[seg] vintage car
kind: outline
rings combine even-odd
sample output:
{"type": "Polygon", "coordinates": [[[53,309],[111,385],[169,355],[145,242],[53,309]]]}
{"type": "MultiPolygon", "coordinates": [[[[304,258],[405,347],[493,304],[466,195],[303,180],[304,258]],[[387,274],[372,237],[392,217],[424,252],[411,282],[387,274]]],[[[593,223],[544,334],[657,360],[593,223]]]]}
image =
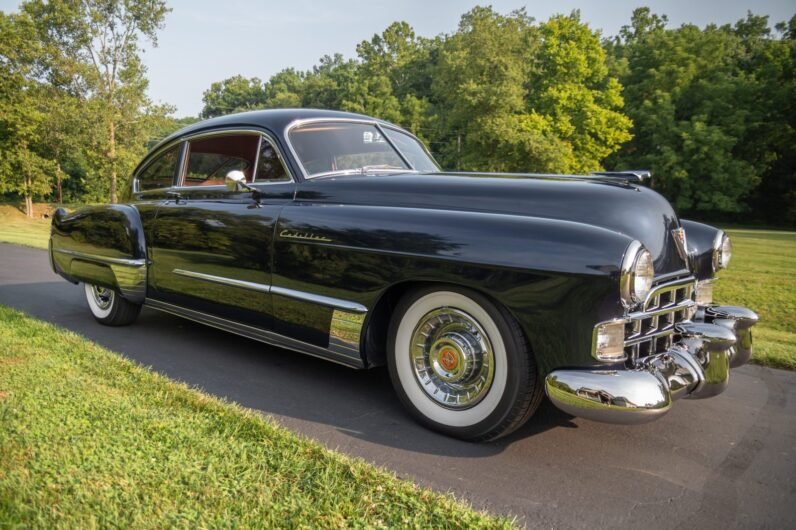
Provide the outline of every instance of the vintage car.
{"type": "Polygon", "coordinates": [[[146,156],[132,175],[121,204],[56,211],[51,228],[50,257],[53,270],[73,283],[83,282],[90,312],[103,325],[127,325],[147,306],[260,341],[357,368],[387,365],[398,398],[413,416],[428,427],[465,440],[491,440],[514,431],[531,417],[545,394],[564,412],[598,421],[633,424],[661,418],[680,397],[703,398],[721,393],[727,386],[731,368],[749,361],[756,314],[745,308],[712,304],[712,286],[717,272],[731,260],[731,240],[719,229],[678,218],[668,201],[645,185],[643,172],[608,173],[583,176],[444,172],[417,138],[395,125],[362,115],[310,109],[279,109],[230,115],[191,125],[166,138],[146,156]]]}

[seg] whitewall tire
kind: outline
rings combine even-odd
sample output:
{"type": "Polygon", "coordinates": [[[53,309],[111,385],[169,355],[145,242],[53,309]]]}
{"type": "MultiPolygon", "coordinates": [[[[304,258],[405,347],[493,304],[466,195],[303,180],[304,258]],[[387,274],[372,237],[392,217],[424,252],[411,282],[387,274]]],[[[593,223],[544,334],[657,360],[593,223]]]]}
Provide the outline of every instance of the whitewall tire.
{"type": "Polygon", "coordinates": [[[427,287],[407,293],[398,304],[392,318],[388,343],[388,363],[393,384],[404,405],[421,423],[446,434],[469,440],[490,440],[506,435],[522,425],[538,406],[542,393],[532,355],[522,332],[514,319],[504,310],[479,293],[456,287],[427,287]]]}
{"type": "Polygon", "coordinates": [[[136,320],[140,312],[141,308],[140,304],[135,304],[125,299],[114,290],[104,287],[85,283],[84,288],[87,303],[92,314],[97,321],[103,324],[113,326],[121,326],[130,324],[136,320]]]}

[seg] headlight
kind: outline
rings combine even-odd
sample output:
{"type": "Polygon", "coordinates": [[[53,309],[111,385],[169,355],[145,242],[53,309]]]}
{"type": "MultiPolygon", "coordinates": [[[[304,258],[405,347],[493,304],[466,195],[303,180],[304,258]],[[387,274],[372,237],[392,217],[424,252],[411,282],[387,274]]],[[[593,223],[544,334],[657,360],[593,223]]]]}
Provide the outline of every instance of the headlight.
{"type": "Polygon", "coordinates": [[[627,249],[622,265],[620,276],[620,295],[624,304],[633,305],[644,301],[651,290],[654,275],[653,260],[649,251],[638,241],[633,241],[627,249]]]}
{"type": "Polygon", "coordinates": [[[719,230],[717,233],[713,243],[713,271],[716,272],[721,269],[726,268],[732,255],[732,244],[730,239],[723,231],[719,230]]]}
{"type": "Polygon", "coordinates": [[[730,238],[725,234],[723,235],[720,247],[718,265],[722,269],[727,267],[732,256],[732,243],[730,238]]]}

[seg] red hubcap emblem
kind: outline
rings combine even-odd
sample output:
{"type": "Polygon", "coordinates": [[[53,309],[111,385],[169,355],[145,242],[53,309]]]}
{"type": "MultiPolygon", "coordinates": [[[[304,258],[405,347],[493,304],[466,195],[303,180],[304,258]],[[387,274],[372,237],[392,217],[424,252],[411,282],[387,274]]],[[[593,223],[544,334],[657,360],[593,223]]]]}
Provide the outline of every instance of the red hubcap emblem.
{"type": "Polygon", "coordinates": [[[446,349],[441,352],[440,357],[440,363],[446,370],[451,371],[457,367],[458,363],[458,358],[456,354],[452,349],[446,349]]]}

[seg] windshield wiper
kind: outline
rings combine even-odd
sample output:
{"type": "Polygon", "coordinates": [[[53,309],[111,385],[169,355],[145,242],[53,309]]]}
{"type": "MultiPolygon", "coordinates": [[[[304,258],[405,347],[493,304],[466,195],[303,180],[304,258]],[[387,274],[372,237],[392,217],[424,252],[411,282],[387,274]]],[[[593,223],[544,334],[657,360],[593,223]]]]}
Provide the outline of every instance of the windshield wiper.
{"type": "Polygon", "coordinates": [[[327,177],[353,175],[362,175],[378,173],[392,173],[398,171],[408,173],[416,173],[419,171],[397,166],[384,164],[382,165],[368,165],[357,168],[329,171],[308,176],[313,179],[327,177]]]}
{"type": "Polygon", "coordinates": [[[360,168],[362,174],[397,170],[400,171],[411,171],[407,168],[398,166],[394,166],[386,164],[380,165],[370,165],[364,166],[360,168]]]}

